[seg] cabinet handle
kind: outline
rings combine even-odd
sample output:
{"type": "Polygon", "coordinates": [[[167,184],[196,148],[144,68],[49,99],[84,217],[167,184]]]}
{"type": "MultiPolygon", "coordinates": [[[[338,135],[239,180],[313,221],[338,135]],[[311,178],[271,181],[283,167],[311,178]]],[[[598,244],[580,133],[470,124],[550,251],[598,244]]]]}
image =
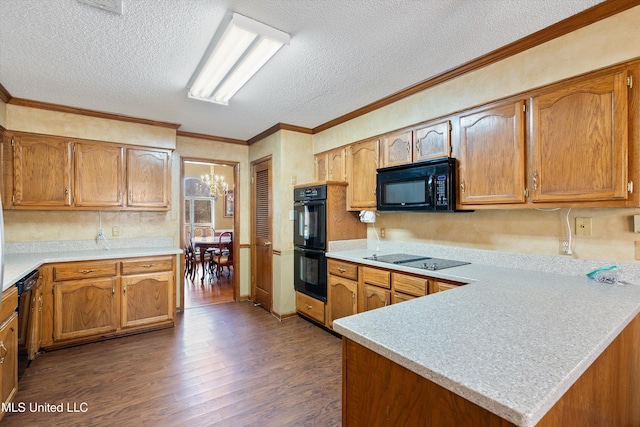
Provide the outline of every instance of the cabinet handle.
{"type": "Polygon", "coordinates": [[[123,290],[123,294],[126,295],[126,285],[124,285],[123,290]]]}
{"type": "Polygon", "coordinates": [[[117,194],[118,200],[119,201],[120,201],[122,197],[122,192],[120,191],[118,191],[118,196],[117,194]]]}
{"type": "Polygon", "coordinates": [[[132,191],[129,191],[129,202],[132,202],[132,191]]]}
{"type": "Polygon", "coordinates": [[[69,191],[68,187],[65,187],[65,189],[64,193],[65,197],[67,197],[69,193],[69,191]]]}
{"type": "Polygon", "coordinates": [[[460,185],[460,189],[462,194],[466,193],[465,192],[465,181],[463,180],[460,185]]]}
{"type": "Polygon", "coordinates": [[[95,269],[87,269],[85,270],[80,270],[79,273],[86,274],[91,273],[95,271],[95,269]]]}
{"type": "Polygon", "coordinates": [[[313,308],[311,305],[306,305],[307,309],[310,310],[313,308]]]}
{"type": "Polygon", "coordinates": [[[340,266],[337,270],[341,273],[345,273],[346,271],[347,270],[341,267],[340,266]]]}
{"type": "Polygon", "coordinates": [[[418,155],[419,153],[420,155],[420,145],[418,141],[416,141],[415,145],[415,149],[418,155]]]}
{"type": "Polygon", "coordinates": [[[116,287],[112,286],[112,297],[115,296],[115,288],[116,287]]]}
{"type": "Polygon", "coordinates": [[[537,190],[538,185],[537,181],[538,179],[538,175],[537,170],[534,170],[533,175],[533,189],[536,190],[537,190]]]}
{"type": "Polygon", "coordinates": [[[8,351],[3,341],[0,341],[0,347],[3,351],[2,357],[1,355],[0,358],[0,364],[2,364],[4,362],[5,358],[8,353],[8,351]]]}
{"type": "Polygon", "coordinates": [[[153,264],[147,264],[141,266],[144,268],[150,268],[155,266],[155,264],[151,263],[153,264]]]}
{"type": "Polygon", "coordinates": [[[352,303],[355,304],[355,293],[352,293],[352,303]]]}

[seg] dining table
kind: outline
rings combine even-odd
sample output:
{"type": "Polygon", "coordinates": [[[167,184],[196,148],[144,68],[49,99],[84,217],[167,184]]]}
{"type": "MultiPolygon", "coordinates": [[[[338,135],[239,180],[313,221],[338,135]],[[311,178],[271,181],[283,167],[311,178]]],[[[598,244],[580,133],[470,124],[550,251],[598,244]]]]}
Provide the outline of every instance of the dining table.
{"type": "Polygon", "coordinates": [[[195,250],[199,249],[200,255],[200,262],[203,267],[202,276],[201,281],[204,282],[205,274],[205,265],[204,261],[205,257],[205,252],[210,249],[222,249],[229,245],[232,240],[232,235],[224,234],[221,239],[220,235],[201,237],[196,236],[192,238],[192,244],[195,250]]]}

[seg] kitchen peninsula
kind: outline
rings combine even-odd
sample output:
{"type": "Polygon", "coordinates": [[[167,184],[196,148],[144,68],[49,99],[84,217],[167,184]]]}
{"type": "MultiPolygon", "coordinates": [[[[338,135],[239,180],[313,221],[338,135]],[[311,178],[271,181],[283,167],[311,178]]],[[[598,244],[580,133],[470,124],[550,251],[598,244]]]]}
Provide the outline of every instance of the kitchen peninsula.
{"type": "MultiPolygon", "coordinates": [[[[430,246],[427,253],[403,244],[403,250],[410,253],[469,261],[473,264],[422,274],[469,283],[452,290],[335,320],[333,329],[343,335],[343,422],[345,426],[368,425],[544,426],[551,425],[640,425],[640,410],[636,403],[640,397],[640,287],[634,265],[625,270],[625,279],[635,284],[611,284],[595,282],[576,272],[594,265],[587,262],[567,259],[550,260],[557,257],[537,257],[541,267],[539,271],[500,267],[498,262],[479,263],[491,257],[490,251],[459,250],[430,246]],[[568,272],[564,274],[545,272],[541,270],[568,272]]],[[[382,263],[363,259],[373,253],[370,249],[329,251],[327,257],[380,267],[382,263]]],[[[535,256],[497,253],[499,258],[512,260],[502,265],[526,265],[522,259],[535,256]]],[[[399,271],[420,274],[419,270],[394,265],[399,271]]]]}

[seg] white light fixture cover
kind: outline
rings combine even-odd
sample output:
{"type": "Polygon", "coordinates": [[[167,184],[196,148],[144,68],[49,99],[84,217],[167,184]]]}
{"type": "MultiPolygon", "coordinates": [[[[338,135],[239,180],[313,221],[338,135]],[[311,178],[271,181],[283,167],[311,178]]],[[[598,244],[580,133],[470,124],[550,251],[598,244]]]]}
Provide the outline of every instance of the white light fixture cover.
{"type": "Polygon", "coordinates": [[[189,97],[196,99],[227,105],[229,100],[284,44],[289,44],[290,36],[283,32],[241,15],[234,13],[232,19],[219,41],[210,54],[188,92],[189,97]]]}

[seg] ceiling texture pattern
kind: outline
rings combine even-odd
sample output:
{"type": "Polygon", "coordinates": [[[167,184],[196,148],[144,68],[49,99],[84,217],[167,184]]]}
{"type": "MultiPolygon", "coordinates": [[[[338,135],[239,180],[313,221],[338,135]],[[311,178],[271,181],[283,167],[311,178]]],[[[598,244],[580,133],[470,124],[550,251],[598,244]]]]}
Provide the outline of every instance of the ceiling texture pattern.
{"type": "Polygon", "coordinates": [[[75,0],[0,0],[0,83],[13,97],[178,124],[181,131],[247,140],[278,123],[313,128],[492,51],[600,3],[596,0],[189,0],[123,0],[123,15],[101,10],[75,0]],[[234,11],[291,34],[291,43],[280,50],[225,106],[194,100],[187,97],[187,85],[221,22],[234,11]]]}

